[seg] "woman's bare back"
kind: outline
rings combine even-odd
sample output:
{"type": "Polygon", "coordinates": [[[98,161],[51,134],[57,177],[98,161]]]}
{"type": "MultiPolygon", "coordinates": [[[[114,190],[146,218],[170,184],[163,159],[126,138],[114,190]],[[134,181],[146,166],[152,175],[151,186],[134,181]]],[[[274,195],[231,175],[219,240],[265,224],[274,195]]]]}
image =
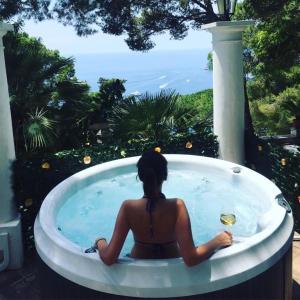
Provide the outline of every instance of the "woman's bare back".
{"type": "Polygon", "coordinates": [[[135,240],[142,241],[148,243],[165,243],[176,239],[175,234],[175,226],[177,218],[177,199],[159,199],[155,204],[155,208],[152,213],[152,217],[153,237],[151,237],[151,232],[150,230],[151,226],[150,213],[146,209],[147,199],[143,198],[138,200],[127,200],[127,206],[126,213],[130,227],[133,232],[135,240]]]}
{"type": "Polygon", "coordinates": [[[175,228],[177,217],[177,199],[160,199],[156,201],[155,208],[151,214],[146,210],[147,201],[146,197],[138,200],[128,200],[127,203],[127,213],[126,213],[130,227],[133,233],[135,242],[131,252],[131,256],[137,258],[170,258],[179,257],[180,255],[175,233],[175,228]]]}

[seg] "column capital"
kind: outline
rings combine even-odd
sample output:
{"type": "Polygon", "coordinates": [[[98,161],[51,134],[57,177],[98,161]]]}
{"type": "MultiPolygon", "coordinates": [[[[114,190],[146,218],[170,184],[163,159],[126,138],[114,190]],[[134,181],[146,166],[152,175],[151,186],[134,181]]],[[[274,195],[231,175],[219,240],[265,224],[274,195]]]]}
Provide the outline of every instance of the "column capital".
{"type": "Polygon", "coordinates": [[[207,24],[201,26],[201,29],[206,30],[213,33],[214,32],[221,32],[219,31],[226,32],[235,32],[240,31],[240,32],[244,31],[246,27],[250,26],[255,24],[255,21],[217,21],[219,22],[215,22],[207,24]]]}
{"type": "Polygon", "coordinates": [[[217,22],[211,23],[201,26],[201,29],[208,31],[212,33],[213,39],[213,43],[220,42],[240,42],[242,39],[242,35],[244,30],[249,26],[255,24],[255,22],[253,21],[221,21],[217,22]]]}
{"type": "Polygon", "coordinates": [[[14,26],[11,24],[0,22],[0,38],[2,38],[8,31],[12,31],[14,30],[14,26]]]}

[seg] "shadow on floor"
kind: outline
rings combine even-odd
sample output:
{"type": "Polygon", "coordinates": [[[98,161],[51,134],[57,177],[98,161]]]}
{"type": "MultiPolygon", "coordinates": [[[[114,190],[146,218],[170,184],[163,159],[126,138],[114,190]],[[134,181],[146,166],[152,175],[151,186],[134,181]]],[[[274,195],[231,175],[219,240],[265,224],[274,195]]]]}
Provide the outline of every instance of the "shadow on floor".
{"type": "Polygon", "coordinates": [[[294,280],[293,281],[293,300],[300,300],[300,284],[294,280]]]}
{"type": "Polygon", "coordinates": [[[18,270],[7,270],[0,273],[0,300],[10,300],[14,299],[19,300],[23,300],[27,299],[38,300],[42,299],[40,296],[40,289],[38,279],[38,270],[36,252],[26,255],[26,260],[25,260],[23,268],[18,270]]]}

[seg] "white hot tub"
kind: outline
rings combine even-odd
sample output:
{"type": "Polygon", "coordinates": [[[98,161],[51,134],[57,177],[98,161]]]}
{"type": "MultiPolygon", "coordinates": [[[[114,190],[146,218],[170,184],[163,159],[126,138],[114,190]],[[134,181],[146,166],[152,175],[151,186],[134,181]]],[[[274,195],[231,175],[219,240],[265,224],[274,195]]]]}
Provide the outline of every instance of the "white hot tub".
{"type": "MultiPolygon", "coordinates": [[[[169,170],[175,169],[196,170],[201,169],[226,179],[231,178],[233,173],[239,181],[239,189],[242,194],[244,187],[249,194],[249,186],[258,202],[266,201],[267,210],[260,216],[255,233],[235,243],[230,247],[218,251],[208,260],[195,267],[187,267],[181,258],[158,260],[138,260],[126,257],[120,257],[117,263],[109,267],[100,261],[97,253],[85,254],[83,248],[66,238],[57,228],[56,217],[63,204],[72,194],[104,177],[113,178],[117,174],[127,172],[135,172],[138,157],[122,159],[98,165],[75,174],[56,186],[45,198],[35,222],[34,229],[36,248],[41,259],[54,271],[73,282],[88,288],[111,294],[149,298],[178,297],[208,293],[234,286],[247,281],[270,268],[286,253],[291,244],[293,228],[293,218],[288,205],[281,195],[281,191],[271,181],[259,174],[245,167],[221,160],[204,157],[188,155],[165,155],[168,161],[169,170]]],[[[183,182],[183,187],[187,184],[183,182]]]]}

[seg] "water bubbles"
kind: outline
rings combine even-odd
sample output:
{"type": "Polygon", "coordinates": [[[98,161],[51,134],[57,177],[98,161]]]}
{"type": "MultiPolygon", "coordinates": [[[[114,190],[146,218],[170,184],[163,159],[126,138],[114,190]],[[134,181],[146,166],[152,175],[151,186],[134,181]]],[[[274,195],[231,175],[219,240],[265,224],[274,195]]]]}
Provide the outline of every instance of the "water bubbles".
{"type": "MultiPolygon", "coordinates": [[[[170,169],[168,179],[163,186],[163,192],[167,198],[178,197],[184,199],[190,216],[194,238],[197,244],[203,243],[216,234],[221,230],[220,215],[221,206],[225,204],[235,208],[237,223],[232,227],[239,236],[249,236],[257,231],[257,221],[262,213],[268,210],[263,201],[258,201],[255,192],[251,187],[247,190],[238,189],[233,185],[228,183],[229,179],[214,176],[206,170],[184,169],[170,169]]],[[[71,196],[60,209],[56,220],[58,229],[65,237],[84,248],[88,248],[98,235],[109,238],[112,234],[115,221],[123,199],[134,199],[140,196],[142,192],[142,184],[136,180],[136,171],[103,179],[82,188],[71,196]]],[[[129,236],[125,242],[121,255],[128,253],[133,245],[133,237],[129,236]]]]}
{"type": "Polygon", "coordinates": [[[206,177],[202,177],[200,180],[200,184],[198,184],[193,188],[192,192],[199,193],[205,193],[209,191],[209,181],[206,177]]]}
{"type": "Polygon", "coordinates": [[[209,180],[205,177],[204,177],[201,179],[202,183],[207,184],[209,183],[209,180]]]}
{"type": "Polygon", "coordinates": [[[79,213],[81,216],[88,216],[88,214],[92,211],[93,207],[91,206],[84,206],[86,207],[82,207],[79,213]]]}
{"type": "Polygon", "coordinates": [[[199,185],[197,185],[194,189],[195,192],[197,192],[201,190],[201,186],[199,185]]]}

